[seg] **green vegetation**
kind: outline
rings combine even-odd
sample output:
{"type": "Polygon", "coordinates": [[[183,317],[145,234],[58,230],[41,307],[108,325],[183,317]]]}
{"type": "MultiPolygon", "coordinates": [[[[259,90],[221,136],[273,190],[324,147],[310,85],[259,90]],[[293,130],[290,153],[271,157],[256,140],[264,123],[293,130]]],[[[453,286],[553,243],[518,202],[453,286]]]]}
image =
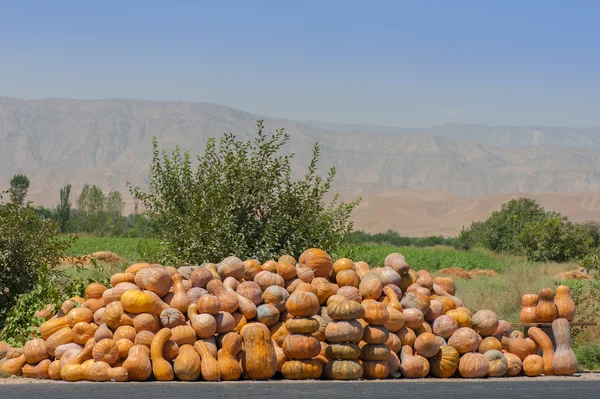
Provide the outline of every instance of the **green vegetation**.
{"type": "Polygon", "coordinates": [[[18,198],[12,197],[15,201],[7,203],[1,202],[2,196],[0,194],[0,328],[4,325],[6,314],[15,303],[18,296],[32,290],[38,282],[40,270],[51,270],[57,266],[64,251],[70,244],[69,239],[60,241],[57,237],[58,227],[54,222],[40,218],[35,208],[29,204],[20,203],[18,198]]]}
{"type": "Polygon", "coordinates": [[[407,246],[424,247],[429,247],[442,245],[453,246],[455,239],[453,238],[446,238],[442,236],[416,237],[403,236],[399,233],[392,230],[382,233],[371,234],[360,230],[349,233],[345,242],[353,244],[380,244],[401,247],[407,246]]]}
{"type": "Polygon", "coordinates": [[[586,342],[581,344],[574,347],[574,350],[580,369],[589,370],[593,370],[595,371],[600,370],[600,344],[593,342],[586,342]]]}
{"type": "Polygon", "coordinates": [[[547,211],[532,199],[522,198],[504,203],[501,210],[495,212],[484,222],[473,223],[470,228],[464,229],[456,240],[455,247],[467,250],[479,245],[499,253],[506,253],[516,255],[525,255],[529,260],[549,262],[549,261],[560,262],[582,259],[598,244],[599,229],[597,224],[593,223],[579,224],[571,222],[565,217],[555,212],[547,211]]]}
{"type": "Polygon", "coordinates": [[[115,253],[130,263],[142,261],[157,261],[158,254],[157,249],[160,244],[158,240],[150,238],[103,237],[85,236],[81,236],[76,239],[66,251],[67,256],[82,256],[91,254],[100,251],[110,251],[115,253]]]}
{"type": "Polygon", "coordinates": [[[316,174],[320,147],[315,143],[312,160],[303,179],[293,180],[291,176],[291,160],[294,155],[277,155],[289,141],[289,136],[281,129],[271,136],[264,134],[262,121],[257,121],[258,132],[253,141],[238,141],[233,134],[225,134],[218,143],[214,138],[209,140],[204,155],[197,157],[197,167],[192,166],[192,155],[177,148],[167,155],[166,151],[159,151],[157,141],[153,140],[154,152],[149,179],[149,193],[132,187],[132,194],[141,201],[156,226],[162,243],[162,261],[169,263],[200,263],[208,259],[221,259],[232,254],[244,258],[271,258],[287,253],[298,256],[304,249],[317,246],[328,251],[339,246],[352,228],[351,213],[358,202],[347,203],[337,202],[337,196],[327,205],[324,200],[334,178],[336,169],[331,168],[325,179],[316,174]]]}

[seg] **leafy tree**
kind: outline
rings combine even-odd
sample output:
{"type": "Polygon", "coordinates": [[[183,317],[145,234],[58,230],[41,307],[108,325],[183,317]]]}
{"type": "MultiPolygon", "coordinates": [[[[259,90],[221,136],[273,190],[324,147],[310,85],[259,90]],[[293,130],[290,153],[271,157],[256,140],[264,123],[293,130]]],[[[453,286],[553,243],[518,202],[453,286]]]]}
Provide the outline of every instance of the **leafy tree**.
{"type": "Polygon", "coordinates": [[[71,186],[69,183],[68,185],[60,189],[60,202],[56,209],[56,217],[61,231],[64,232],[68,223],[70,219],[71,213],[71,203],[70,198],[71,186]]]}
{"type": "Polygon", "coordinates": [[[581,225],[570,222],[564,217],[557,213],[551,212],[544,219],[532,222],[526,225],[519,237],[523,249],[529,260],[536,261],[549,261],[562,262],[570,260],[583,258],[590,250],[593,244],[593,239],[588,229],[581,225]]]}
{"type": "Polygon", "coordinates": [[[37,210],[30,204],[24,204],[16,202],[2,203],[0,195],[0,328],[2,325],[8,311],[16,301],[18,296],[32,289],[38,280],[38,274],[41,268],[51,269],[59,265],[59,259],[70,244],[70,240],[58,240],[57,235],[57,225],[51,220],[47,220],[40,217],[37,210]]]}
{"type": "Polygon", "coordinates": [[[111,191],[108,196],[106,200],[106,210],[111,217],[118,217],[122,216],[124,209],[125,204],[123,199],[121,193],[117,191],[111,191]]]}
{"type": "Polygon", "coordinates": [[[22,174],[14,175],[10,182],[10,190],[9,190],[11,201],[15,203],[22,204],[24,203],[30,183],[28,177],[22,174]]]}
{"type": "Polygon", "coordinates": [[[544,208],[539,205],[536,201],[526,198],[520,198],[511,200],[503,205],[500,211],[493,212],[492,214],[484,223],[482,235],[483,244],[487,248],[497,252],[505,252],[518,255],[523,253],[520,237],[521,233],[529,223],[544,220],[546,214],[544,208]]]}
{"type": "Polygon", "coordinates": [[[150,172],[150,189],[147,193],[136,187],[131,189],[133,196],[139,199],[156,225],[163,244],[163,261],[198,263],[210,260],[215,261],[232,254],[244,258],[252,257],[267,259],[286,253],[298,255],[305,249],[314,246],[330,250],[340,244],[352,228],[350,214],[359,201],[349,203],[339,202],[337,196],[327,205],[324,199],[336,174],[333,167],[324,179],[316,174],[320,147],[315,143],[312,159],[305,176],[299,180],[292,180],[290,162],[294,154],[278,155],[290,137],[280,128],[271,137],[263,132],[263,121],[257,121],[258,131],[253,141],[238,141],[232,133],[224,134],[218,145],[214,138],[208,140],[204,155],[197,157],[197,166],[193,168],[191,155],[177,148],[167,155],[166,151],[159,151],[157,140],[153,140],[153,159],[150,172]]]}

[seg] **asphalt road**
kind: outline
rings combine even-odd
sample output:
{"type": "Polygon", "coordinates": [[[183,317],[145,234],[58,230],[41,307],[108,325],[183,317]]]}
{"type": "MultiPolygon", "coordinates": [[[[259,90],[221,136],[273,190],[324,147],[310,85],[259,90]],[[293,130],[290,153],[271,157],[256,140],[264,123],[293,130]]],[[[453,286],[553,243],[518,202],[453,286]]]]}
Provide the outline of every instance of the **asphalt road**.
{"type": "Polygon", "coordinates": [[[189,383],[178,382],[174,383],[155,382],[135,383],[34,383],[0,384],[0,399],[9,398],[116,398],[120,399],[143,398],[247,398],[254,397],[284,399],[305,398],[337,398],[384,399],[398,397],[439,398],[449,399],[462,398],[478,398],[493,399],[522,398],[565,399],[600,398],[600,380],[577,379],[547,380],[541,379],[529,380],[525,379],[513,380],[453,380],[445,381],[437,380],[415,381],[401,380],[344,382],[324,381],[296,382],[283,382],[279,381],[261,382],[207,383],[203,382],[189,383]]]}

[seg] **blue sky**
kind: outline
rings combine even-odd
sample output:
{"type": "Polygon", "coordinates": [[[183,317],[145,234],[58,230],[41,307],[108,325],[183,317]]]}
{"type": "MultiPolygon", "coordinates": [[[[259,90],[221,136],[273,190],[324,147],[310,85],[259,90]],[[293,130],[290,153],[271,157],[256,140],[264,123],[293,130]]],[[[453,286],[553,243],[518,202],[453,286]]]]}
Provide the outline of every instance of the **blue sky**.
{"type": "Polygon", "coordinates": [[[453,122],[503,125],[600,126],[600,2],[594,1],[272,1],[10,1],[0,0],[0,96],[31,98],[59,97],[74,98],[131,98],[214,102],[262,115],[307,120],[404,126],[423,126],[453,122]]]}

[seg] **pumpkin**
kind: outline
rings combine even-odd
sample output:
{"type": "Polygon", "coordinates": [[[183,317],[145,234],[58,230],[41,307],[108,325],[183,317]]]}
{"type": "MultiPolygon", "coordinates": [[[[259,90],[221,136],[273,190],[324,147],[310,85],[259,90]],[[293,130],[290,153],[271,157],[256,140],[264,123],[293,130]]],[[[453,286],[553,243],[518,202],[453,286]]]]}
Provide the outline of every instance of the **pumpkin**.
{"type": "Polygon", "coordinates": [[[406,345],[410,347],[414,346],[414,342],[416,339],[416,335],[414,331],[410,328],[406,326],[399,330],[396,334],[401,342],[402,347],[406,345]]]}
{"type": "Polygon", "coordinates": [[[440,296],[434,295],[430,297],[431,300],[435,300],[441,303],[444,309],[444,312],[447,312],[451,310],[456,309],[456,304],[453,298],[448,296],[440,296]]]}
{"type": "Polygon", "coordinates": [[[159,320],[157,316],[151,313],[142,313],[135,316],[133,320],[133,325],[135,329],[138,333],[142,331],[150,331],[154,333],[158,332],[160,328],[160,324],[159,320]]]}
{"type": "Polygon", "coordinates": [[[351,343],[334,343],[326,346],[326,355],[329,359],[336,360],[355,360],[359,358],[361,354],[361,350],[357,344],[351,343]]]}
{"type": "Polygon", "coordinates": [[[290,315],[298,317],[307,316],[313,316],[318,312],[319,308],[319,301],[318,297],[314,293],[305,291],[296,291],[292,294],[291,294],[285,303],[285,308],[290,315]]]}
{"type": "Polygon", "coordinates": [[[391,285],[398,286],[401,282],[401,276],[389,266],[384,266],[384,267],[372,269],[380,278],[384,287],[387,285],[391,285]]]}
{"type": "MultiPolygon", "coordinates": [[[[219,280],[211,280],[206,287],[208,292],[218,297],[220,305],[220,310],[225,312],[232,313],[236,311],[239,305],[238,297],[236,293],[229,290],[224,287],[223,283],[219,280]]],[[[202,300],[202,296],[198,301],[202,300]]]]}
{"type": "Polygon", "coordinates": [[[464,327],[472,328],[472,321],[471,316],[467,311],[460,309],[457,308],[446,312],[446,315],[452,317],[457,321],[459,328],[464,327]]]}
{"type": "Polygon", "coordinates": [[[160,297],[165,296],[169,291],[173,283],[172,277],[168,270],[162,266],[158,265],[156,266],[148,267],[141,270],[135,275],[135,282],[138,287],[142,289],[151,291],[160,297]]]}
{"type": "Polygon", "coordinates": [[[312,334],[320,330],[320,325],[319,320],[313,317],[297,317],[286,320],[285,324],[285,328],[289,333],[296,334],[312,334]]]}
{"type": "Polygon", "coordinates": [[[96,362],[92,359],[80,364],[68,364],[61,368],[60,373],[61,378],[66,381],[72,382],[81,381],[91,381],[91,373],[90,375],[91,367],[96,362]]]}
{"type": "Polygon", "coordinates": [[[337,278],[337,274],[341,273],[341,272],[350,270],[351,271],[356,271],[356,267],[354,263],[351,259],[345,258],[341,258],[339,259],[333,263],[333,276],[337,278]]]}
{"type": "Polygon", "coordinates": [[[321,277],[317,277],[310,283],[312,287],[317,288],[317,295],[320,304],[326,304],[328,298],[335,294],[335,289],[334,285],[329,282],[326,278],[321,277]]]}
{"type": "Polygon", "coordinates": [[[480,343],[478,348],[478,352],[484,354],[489,351],[492,350],[502,351],[502,345],[500,341],[494,337],[486,337],[480,343]]]}
{"type": "Polygon", "coordinates": [[[437,378],[450,378],[456,371],[459,365],[460,356],[458,352],[453,346],[443,345],[435,356],[429,359],[431,375],[437,378]]]}
{"type": "Polygon", "coordinates": [[[116,287],[119,283],[125,282],[134,284],[135,282],[135,275],[136,274],[124,272],[126,273],[117,273],[111,276],[110,280],[110,284],[112,288],[116,287]]]}
{"type": "Polygon", "coordinates": [[[130,340],[125,338],[122,338],[118,340],[117,339],[116,343],[119,350],[119,359],[126,359],[128,356],[130,350],[134,345],[133,341],[130,340]]]}
{"type": "Polygon", "coordinates": [[[52,362],[51,363],[48,370],[49,379],[50,378],[53,380],[60,380],[62,379],[60,373],[61,372],[60,361],[56,360],[52,362]]]}
{"type": "Polygon", "coordinates": [[[489,366],[487,374],[488,377],[500,377],[504,376],[507,372],[508,366],[508,362],[506,358],[502,352],[498,350],[492,349],[484,353],[485,358],[488,360],[488,366],[489,366]]]}
{"type": "Polygon", "coordinates": [[[255,323],[246,325],[242,331],[244,350],[242,360],[242,366],[245,374],[252,379],[262,380],[272,378],[277,370],[277,358],[273,344],[270,335],[269,331],[265,326],[255,323]]]}
{"type": "Polygon", "coordinates": [[[387,309],[388,315],[388,321],[383,325],[391,332],[396,332],[400,330],[405,324],[405,320],[404,315],[401,310],[394,307],[390,307],[388,303],[387,309]]]}
{"type": "Polygon", "coordinates": [[[290,280],[296,278],[297,274],[297,270],[296,269],[295,264],[292,264],[286,261],[279,261],[277,264],[276,270],[277,274],[281,276],[284,280],[290,280]]]}
{"type": "MultiPolygon", "coordinates": [[[[36,318],[43,319],[46,321],[52,318],[54,315],[53,310],[54,312],[54,305],[52,304],[48,304],[44,309],[37,311],[34,315],[36,318]]],[[[2,357],[2,355],[0,352],[0,357],[2,357]]],[[[100,307],[102,306],[101,304],[100,307]]]]}
{"type": "Polygon", "coordinates": [[[401,349],[402,344],[400,339],[397,334],[391,333],[388,335],[388,339],[385,343],[392,352],[398,353],[401,349]]]}
{"type": "Polygon", "coordinates": [[[455,331],[458,330],[458,324],[456,320],[450,316],[446,315],[442,315],[434,320],[432,328],[432,332],[436,335],[446,339],[450,338],[455,331]]]}
{"type": "Polygon", "coordinates": [[[406,378],[412,379],[419,378],[424,378],[428,374],[430,370],[430,366],[427,360],[420,356],[413,354],[413,349],[409,346],[403,346],[401,350],[401,362],[400,371],[402,375],[406,378]]]}
{"type": "Polygon", "coordinates": [[[262,269],[261,270],[261,265],[258,261],[253,259],[251,259],[243,261],[244,267],[244,279],[247,281],[252,281],[255,277],[262,269]]]}
{"type": "Polygon", "coordinates": [[[429,289],[423,287],[416,283],[414,283],[410,285],[406,290],[407,293],[410,292],[418,293],[423,295],[430,296],[430,290],[427,290],[429,289]]]}
{"type": "Polygon", "coordinates": [[[278,322],[280,317],[280,313],[274,305],[270,304],[265,304],[257,307],[257,311],[256,320],[264,324],[268,327],[274,326],[278,322]]]}
{"type": "Polygon", "coordinates": [[[389,332],[385,326],[381,326],[368,324],[363,329],[363,341],[369,344],[383,344],[388,341],[389,336],[389,332]]]}
{"type": "Polygon", "coordinates": [[[360,283],[360,278],[357,273],[353,270],[344,270],[336,274],[336,282],[340,287],[349,286],[353,287],[358,288],[360,283]]]}
{"type": "Polygon", "coordinates": [[[506,351],[502,351],[504,355],[507,360],[507,369],[506,376],[516,376],[520,374],[522,369],[522,362],[520,358],[516,355],[513,354],[506,351]]]}
{"type": "Polygon", "coordinates": [[[267,271],[263,270],[255,276],[254,280],[260,287],[263,291],[270,286],[276,285],[281,287],[285,287],[285,281],[282,277],[277,274],[267,271]]]}
{"type": "Polygon", "coordinates": [[[354,380],[363,378],[363,368],[359,362],[354,360],[335,360],[328,362],[325,366],[324,374],[328,379],[335,380],[354,380]]]}
{"type": "Polygon", "coordinates": [[[125,291],[130,290],[139,290],[138,286],[134,284],[126,282],[123,282],[118,284],[113,288],[107,290],[103,293],[103,297],[102,299],[105,306],[112,302],[120,301],[122,295],[125,291]]]}
{"type": "Polygon", "coordinates": [[[528,329],[528,333],[529,337],[541,348],[543,354],[544,366],[544,370],[543,372],[546,376],[554,374],[552,367],[552,361],[554,354],[554,350],[552,342],[546,333],[539,328],[533,327],[528,329]]]}
{"type": "Polygon", "coordinates": [[[520,319],[522,323],[534,323],[536,320],[536,309],[538,302],[538,296],[535,294],[524,294],[521,301],[522,305],[520,315],[520,319]]]}
{"type": "Polygon", "coordinates": [[[318,379],[323,372],[323,361],[319,359],[308,359],[304,360],[290,360],[283,363],[281,371],[285,379],[295,380],[318,379]]]}
{"type": "Polygon", "coordinates": [[[200,377],[201,371],[201,361],[199,356],[192,345],[186,344],[179,348],[179,353],[173,363],[173,371],[175,375],[178,378],[183,381],[196,381],[200,377]]]}
{"type": "Polygon", "coordinates": [[[45,343],[46,350],[50,356],[54,356],[56,348],[61,345],[70,343],[74,342],[75,335],[69,327],[65,327],[57,331],[48,338],[45,343]]]}
{"type": "Polygon", "coordinates": [[[401,276],[407,275],[409,270],[409,266],[405,258],[402,254],[398,253],[392,253],[385,257],[384,266],[389,266],[401,276]]]}
{"type": "Polygon", "coordinates": [[[377,299],[381,296],[383,288],[383,284],[379,276],[374,272],[370,271],[363,275],[360,282],[359,287],[359,293],[363,299],[377,299]]]}
{"type": "Polygon", "coordinates": [[[498,326],[498,319],[495,313],[489,310],[480,310],[472,316],[473,329],[479,334],[483,337],[489,336],[493,334],[496,330],[498,326]]]}
{"type": "Polygon", "coordinates": [[[42,339],[47,339],[53,334],[57,331],[65,327],[70,327],[66,316],[62,317],[59,317],[51,319],[43,323],[40,327],[40,333],[42,339]]]}
{"type": "Polygon", "coordinates": [[[163,349],[167,341],[172,338],[172,330],[168,328],[163,328],[155,335],[152,341],[150,351],[152,363],[152,369],[155,379],[159,381],[170,381],[174,379],[174,373],[173,368],[169,362],[163,358],[163,349]]]}
{"type": "Polygon", "coordinates": [[[528,342],[523,338],[514,338],[502,337],[501,344],[502,342],[503,349],[509,352],[518,356],[522,360],[523,360],[530,355],[530,348],[528,342]]]}
{"type": "Polygon", "coordinates": [[[135,345],[141,345],[145,346],[149,349],[151,348],[151,344],[155,336],[155,334],[149,331],[142,331],[136,335],[134,342],[135,345]]]}
{"type": "Polygon", "coordinates": [[[319,355],[321,348],[319,341],[310,335],[298,334],[291,334],[286,336],[283,342],[282,348],[286,358],[291,359],[304,360],[311,359],[319,355]]]}
{"type": "Polygon", "coordinates": [[[76,343],[70,343],[68,344],[64,344],[57,347],[55,351],[55,358],[56,360],[60,360],[61,358],[68,350],[73,349],[80,351],[83,347],[84,346],[76,343]]]}
{"type": "Polygon", "coordinates": [[[558,312],[557,307],[554,302],[554,294],[551,288],[542,288],[538,293],[538,303],[536,307],[536,321],[539,322],[549,323],[554,321],[558,316],[558,312]]]}
{"type": "Polygon", "coordinates": [[[94,313],[98,310],[102,308],[104,305],[102,300],[94,299],[89,299],[84,302],[81,305],[82,308],[86,308],[91,310],[94,313]]]}
{"type": "Polygon", "coordinates": [[[151,266],[151,264],[147,263],[137,263],[128,267],[125,271],[127,273],[137,274],[139,271],[143,269],[151,266]]]}
{"type": "Polygon", "coordinates": [[[90,372],[91,380],[99,382],[108,381],[115,380],[113,381],[120,382],[127,381],[128,377],[128,373],[126,369],[122,367],[118,367],[112,368],[108,363],[101,361],[96,361],[90,368],[90,372]]]}
{"type": "Polygon", "coordinates": [[[386,305],[380,302],[373,300],[367,300],[362,301],[362,306],[364,309],[364,314],[363,318],[367,323],[375,325],[379,325],[383,326],[388,322],[389,316],[386,305]]]}
{"type": "Polygon", "coordinates": [[[360,358],[364,360],[371,361],[387,361],[389,355],[390,349],[384,344],[367,344],[361,347],[360,358]]]}
{"type": "Polygon", "coordinates": [[[577,360],[571,347],[570,328],[569,322],[565,318],[560,318],[552,321],[552,329],[556,345],[556,349],[552,361],[552,367],[555,375],[573,375],[577,370],[577,360]]]}
{"type": "Polygon", "coordinates": [[[129,353],[123,364],[123,368],[127,370],[129,381],[146,381],[152,374],[152,365],[150,361],[150,350],[145,345],[134,345],[129,349],[129,353]]]}
{"type": "Polygon", "coordinates": [[[214,277],[212,273],[208,269],[203,267],[199,267],[194,270],[191,274],[190,279],[193,288],[194,287],[201,288],[205,288],[209,281],[211,281],[214,277]]]}
{"type": "Polygon", "coordinates": [[[153,311],[151,312],[159,316],[162,311],[169,308],[170,306],[169,304],[163,301],[163,299],[153,292],[148,290],[144,290],[143,292],[151,296],[155,302],[155,306],[153,311]]]}
{"type": "Polygon", "coordinates": [[[357,261],[359,262],[354,262],[357,274],[358,274],[361,279],[367,273],[371,271],[370,267],[366,262],[362,261],[357,261]]]}
{"type": "Polygon", "coordinates": [[[304,282],[309,284],[314,280],[315,276],[314,272],[310,268],[301,266],[299,266],[296,268],[297,273],[297,277],[304,282]]]}
{"type": "Polygon", "coordinates": [[[509,338],[512,331],[512,327],[510,323],[505,320],[499,320],[498,322],[498,326],[496,330],[492,335],[494,337],[499,340],[504,336],[508,336],[509,338]]]}
{"type": "MultiPolygon", "coordinates": [[[[195,329],[187,325],[182,326],[178,326],[170,329],[172,334],[170,339],[177,343],[177,345],[181,346],[185,344],[189,344],[191,345],[196,341],[197,337],[197,333],[195,329]]],[[[139,335],[142,333],[138,333],[138,337],[139,335]]]]}
{"type": "Polygon", "coordinates": [[[386,357],[385,361],[362,361],[363,369],[363,374],[365,379],[385,379],[388,377],[390,370],[389,365],[386,357]]]}
{"type": "Polygon", "coordinates": [[[221,349],[218,355],[218,364],[220,369],[221,379],[227,381],[231,381],[238,380],[242,373],[242,368],[237,359],[238,354],[241,352],[243,344],[242,339],[237,333],[227,333],[222,340],[221,349]]]}
{"type": "MultiPolygon", "coordinates": [[[[204,295],[200,297],[195,305],[198,313],[204,313],[209,314],[214,316],[221,310],[221,306],[219,298],[217,296],[208,294],[210,295],[204,295]]],[[[189,306],[188,311],[189,313],[189,306]]]]}
{"type": "Polygon", "coordinates": [[[429,323],[425,322],[423,322],[422,326],[419,328],[414,330],[416,335],[418,336],[424,333],[432,333],[432,329],[429,323]]]}
{"type": "Polygon", "coordinates": [[[48,354],[46,350],[45,341],[42,339],[34,339],[26,342],[23,348],[23,354],[27,363],[30,364],[37,364],[43,360],[48,358],[48,354]]]}
{"type": "Polygon", "coordinates": [[[528,356],[523,360],[523,364],[522,369],[524,374],[529,377],[535,377],[541,375],[544,371],[545,364],[543,358],[538,355],[533,354],[528,356]]]}
{"type": "Polygon", "coordinates": [[[243,262],[238,258],[234,256],[229,256],[221,261],[217,266],[218,273],[222,280],[224,280],[229,277],[231,277],[239,281],[243,279],[245,275],[245,266],[243,262]]]}
{"type": "Polygon", "coordinates": [[[45,359],[35,365],[27,364],[23,366],[22,371],[22,376],[26,378],[50,379],[49,372],[49,368],[52,361],[49,359],[45,359]]]}
{"type": "Polygon", "coordinates": [[[424,315],[420,310],[416,309],[405,309],[402,311],[405,321],[405,326],[414,330],[419,329],[423,325],[424,321],[424,315]]]}
{"type": "Polygon", "coordinates": [[[186,320],[185,315],[180,311],[176,309],[172,308],[167,308],[160,313],[160,323],[162,327],[172,328],[177,326],[186,325],[186,320]]]}
{"type": "Polygon", "coordinates": [[[169,306],[183,312],[187,311],[190,301],[186,294],[186,290],[183,283],[183,278],[180,274],[172,275],[173,287],[173,297],[169,303],[169,306]]]}
{"type": "Polygon", "coordinates": [[[261,265],[262,272],[263,271],[268,271],[272,273],[276,274],[277,270],[277,262],[274,260],[269,260],[265,262],[261,265]]]}
{"type": "Polygon", "coordinates": [[[299,262],[301,266],[307,267],[314,272],[315,277],[326,277],[332,272],[333,268],[333,263],[331,257],[324,251],[320,249],[316,248],[312,248],[303,252],[299,258],[299,262]]]}
{"type": "Polygon", "coordinates": [[[105,322],[110,329],[116,330],[121,324],[121,318],[123,315],[124,311],[122,307],[121,302],[117,301],[118,302],[112,302],[106,306],[103,317],[105,322]]]}
{"type": "Polygon", "coordinates": [[[75,343],[83,345],[91,338],[93,338],[98,328],[96,324],[83,322],[79,322],[73,326],[72,331],[74,335],[73,339],[75,343]]]}
{"type": "Polygon", "coordinates": [[[539,354],[540,350],[540,347],[530,338],[529,337],[525,338],[525,340],[528,344],[529,346],[530,354],[539,354]]]}
{"type": "Polygon", "coordinates": [[[437,318],[445,314],[445,309],[443,305],[440,301],[436,300],[430,300],[430,306],[426,313],[424,315],[425,320],[430,323],[433,323],[437,318]]]}
{"type": "Polygon", "coordinates": [[[219,334],[224,334],[233,331],[237,324],[232,314],[225,312],[220,312],[214,316],[216,323],[217,328],[216,332],[219,334]]]}
{"type": "Polygon", "coordinates": [[[270,332],[272,340],[276,342],[278,346],[281,346],[286,336],[288,336],[290,333],[286,326],[288,322],[296,319],[289,319],[284,322],[279,322],[270,328],[270,332]]]}
{"type": "Polygon", "coordinates": [[[365,314],[365,308],[360,304],[355,301],[345,300],[337,301],[332,303],[327,306],[327,313],[330,318],[334,320],[351,320],[358,319],[362,318],[365,314]]]}
{"type": "Polygon", "coordinates": [[[119,348],[116,343],[113,339],[103,339],[94,345],[92,355],[93,359],[97,362],[102,361],[112,365],[118,360],[120,355],[119,348]]]}
{"type": "Polygon", "coordinates": [[[433,279],[433,283],[439,286],[450,295],[453,296],[456,294],[456,291],[453,279],[449,277],[436,277],[433,279]]]}
{"type": "Polygon", "coordinates": [[[478,353],[474,352],[470,352],[463,355],[459,362],[459,371],[460,375],[464,378],[481,378],[486,376],[489,370],[489,364],[488,359],[485,355],[478,353]]]}
{"type": "Polygon", "coordinates": [[[6,360],[0,367],[0,372],[7,373],[12,375],[17,376],[21,375],[22,369],[26,363],[25,355],[21,354],[20,356],[6,360]]]}
{"type": "Polygon", "coordinates": [[[315,315],[314,318],[319,321],[320,326],[318,331],[312,334],[312,335],[320,341],[325,341],[326,339],[325,331],[328,323],[326,322],[324,318],[318,315],[315,315]]]}
{"type": "Polygon", "coordinates": [[[196,303],[200,297],[204,295],[208,295],[208,291],[206,289],[198,287],[192,287],[192,288],[186,291],[186,295],[188,298],[190,303],[196,303]]]}
{"type": "Polygon", "coordinates": [[[263,304],[272,304],[277,308],[280,313],[286,311],[286,301],[290,295],[286,289],[282,287],[278,286],[270,286],[265,289],[263,293],[263,304]]]}
{"type": "Polygon", "coordinates": [[[431,333],[424,333],[419,335],[416,339],[414,343],[414,349],[416,353],[426,358],[430,358],[436,355],[442,346],[435,335],[431,333]]]}
{"type": "Polygon", "coordinates": [[[561,285],[556,288],[556,295],[554,299],[554,302],[557,308],[559,318],[564,318],[570,322],[574,320],[576,312],[575,305],[572,299],[569,286],[561,285]]]}
{"type": "MultiPolygon", "coordinates": [[[[525,338],[524,332],[523,331],[515,330],[509,336],[509,338],[525,338]]],[[[501,338],[500,339],[501,341],[501,338]]]]}
{"type": "Polygon", "coordinates": [[[335,321],[328,323],[325,332],[326,339],[331,343],[348,342],[359,342],[363,336],[364,328],[357,320],[349,320],[347,321],[335,321]]]}
{"type": "Polygon", "coordinates": [[[428,295],[417,292],[407,292],[402,299],[401,302],[403,309],[416,309],[420,310],[425,315],[429,309],[430,305],[430,300],[428,295]]]}
{"type": "Polygon", "coordinates": [[[56,318],[60,318],[66,316],[69,312],[71,310],[76,307],[75,306],[75,302],[71,300],[67,300],[63,302],[59,311],[55,316],[56,318]]]}
{"type": "Polygon", "coordinates": [[[465,327],[460,327],[448,340],[448,345],[452,346],[462,355],[469,352],[473,352],[477,350],[479,346],[480,340],[480,336],[473,330],[469,328],[465,327]]]}
{"type": "Polygon", "coordinates": [[[395,352],[390,350],[390,352],[387,361],[389,368],[389,370],[388,377],[395,378],[399,378],[401,375],[400,370],[401,366],[401,362],[398,356],[395,352]]]}
{"type": "Polygon", "coordinates": [[[252,281],[245,281],[238,285],[236,289],[236,293],[250,300],[255,306],[259,306],[262,302],[262,290],[260,286],[256,282],[252,281]]]}
{"type": "Polygon", "coordinates": [[[88,299],[101,299],[102,297],[103,292],[107,290],[108,288],[101,284],[93,282],[89,284],[86,288],[85,293],[85,297],[88,299]]]}

